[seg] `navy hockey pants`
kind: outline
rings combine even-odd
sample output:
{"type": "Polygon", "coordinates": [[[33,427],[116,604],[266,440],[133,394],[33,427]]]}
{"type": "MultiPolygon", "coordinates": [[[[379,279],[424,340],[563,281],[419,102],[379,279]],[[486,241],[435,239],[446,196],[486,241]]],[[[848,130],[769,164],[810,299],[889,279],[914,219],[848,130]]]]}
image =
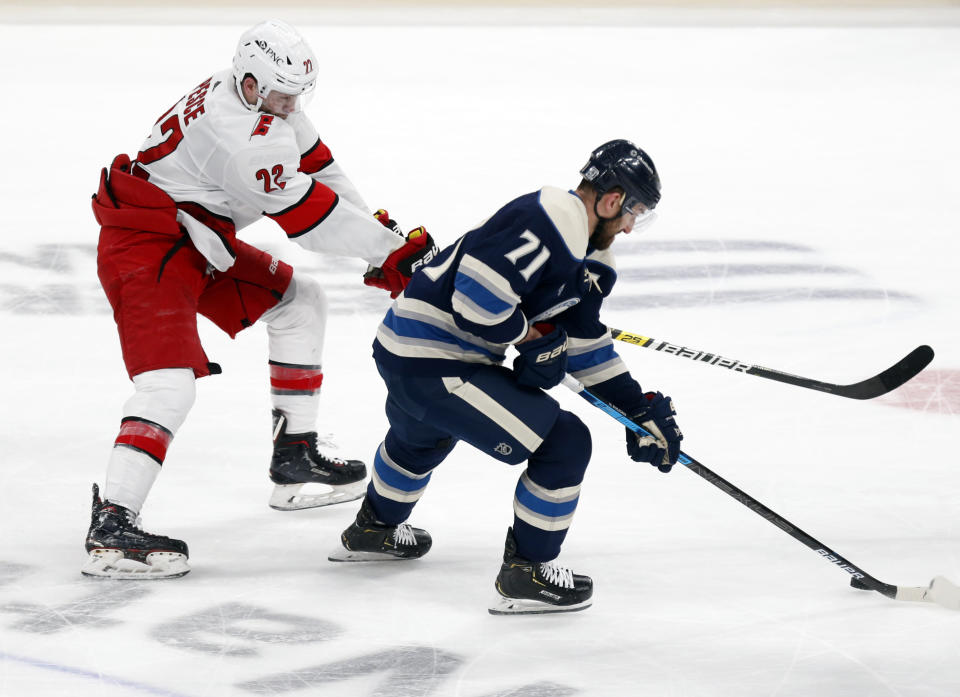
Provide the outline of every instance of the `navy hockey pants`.
{"type": "Polygon", "coordinates": [[[410,376],[389,371],[377,364],[388,389],[386,412],[391,427],[375,456],[372,476],[366,495],[380,521],[393,525],[406,521],[429,482],[432,470],[444,460],[459,439],[509,465],[528,462],[515,488],[513,528],[519,555],[533,561],[550,561],[558,556],[578,502],[580,487],[591,453],[590,431],[574,414],[561,410],[557,402],[541,390],[517,385],[512,372],[499,366],[482,366],[468,378],[410,376]]]}

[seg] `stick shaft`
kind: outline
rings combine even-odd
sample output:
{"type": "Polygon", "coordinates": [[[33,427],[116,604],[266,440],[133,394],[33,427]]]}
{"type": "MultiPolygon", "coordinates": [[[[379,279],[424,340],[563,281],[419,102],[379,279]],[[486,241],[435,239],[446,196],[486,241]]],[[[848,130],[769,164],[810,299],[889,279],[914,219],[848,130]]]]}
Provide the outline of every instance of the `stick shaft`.
{"type": "Polygon", "coordinates": [[[871,399],[892,391],[917,375],[933,360],[934,353],[931,347],[925,345],[919,346],[898,362],[880,373],[857,383],[844,385],[817,380],[727,358],[715,353],[693,349],[617,329],[611,327],[610,332],[613,339],[694,361],[787,384],[854,399],[871,399]]]}
{"type": "MultiPolygon", "coordinates": [[[[897,587],[878,580],[821,542],[687,454],[681,452],[678,458],[678,462],[792,537],[817,553],[823,558],[848,573],[852,580],[858,581],[858,587],[876,591],[890,598],[896,598],[897,587]]],[[[642,435],[651,435],[649,432],[631,420],[619,410],[590,392],[578,381],[568,375],[563,381],[564,385],[593,405],[606,413],[631,430],[642,435]]]]}

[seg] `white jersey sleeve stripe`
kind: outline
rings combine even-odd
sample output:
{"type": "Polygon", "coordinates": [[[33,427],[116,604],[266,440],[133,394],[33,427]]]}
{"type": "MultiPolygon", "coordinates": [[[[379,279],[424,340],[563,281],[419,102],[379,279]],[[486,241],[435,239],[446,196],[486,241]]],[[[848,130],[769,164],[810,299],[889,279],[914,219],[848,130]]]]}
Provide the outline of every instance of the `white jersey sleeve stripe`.
{"type": "Polygon", "coordinates": [[[596,365],[586,369],[577,371],[571,371],[571,375],[587,387],[591,387],[595,385],[618,376],[629,372],[627,367],[619,357],[615,358],[602,364],[596,365]]]}

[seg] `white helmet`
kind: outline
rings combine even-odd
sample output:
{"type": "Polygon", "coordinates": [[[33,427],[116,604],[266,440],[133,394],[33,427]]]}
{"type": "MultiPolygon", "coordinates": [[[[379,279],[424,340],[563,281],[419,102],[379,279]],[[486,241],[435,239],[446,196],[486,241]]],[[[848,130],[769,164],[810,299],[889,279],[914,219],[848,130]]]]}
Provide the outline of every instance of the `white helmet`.
{"type": "Polygon", "coordinates": [[[272,90],[289,95],[298,95],[297,110],[302,109],[305,97],[311,96],[315,86],[318,63],[316,57],[304,39],[291,25],[279,20],[268,20],[249,29],[241,36],[233,62],[233,70],[236,88],[242,102],[252,111],[258,111],[264,99],[272,90]],[[258,87],[258,99],[256,104],[249,104],[243,97],[242,82],[246,75],[251,75],[256,79],[258,87]]]}

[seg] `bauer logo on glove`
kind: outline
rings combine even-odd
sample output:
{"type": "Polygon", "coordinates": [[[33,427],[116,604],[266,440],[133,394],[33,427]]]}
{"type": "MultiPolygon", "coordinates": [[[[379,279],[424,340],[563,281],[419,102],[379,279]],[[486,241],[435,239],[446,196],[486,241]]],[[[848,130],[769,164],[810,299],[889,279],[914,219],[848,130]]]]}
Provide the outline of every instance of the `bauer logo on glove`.
{"type": "Polygon", "coordinates": [[[567,365],[567,335],[563,328],[546,323],[538,323],[533,326],[541,336],[537,338],[525,341],[515,345],[519,355],[514,359],[513,368],[518,383],[525,386],[548,389],[560,383],[566,373],[567,365]]]}
{"type": "Polygon", "coordinates": [[[439,249],[422,225],[409,232],[406,237],[408,244],[412,243],[416,243],[423,239],[422,253],[416,254],[412,254],[404,258],[397,266],[399,271],[410,276],[418,269],[430,263],[439,253],[439,249]]]}
{"type": "MultiPolygon", "coordinates": [[[[371,267],[364,275],[364,284],[389,291],[392,298],[396,298],[407,286],[414,272],[423,266],[430,263],[439,253],[439,249],[424,227],[420,225],[405,236],[405,243],[389,255],[380,267],[371,267]]],[[[382,208],[374,215],[383,225],[399,233],[399,228],[382,208]]]]}
{"type": "Polygon", "coordinates": [[[558,346],[551,351],[547,351],[539,354],[536,359],[536,363],[543,363],[554,360],[567,350],[567,346],[566,341],[562,345],[558,346]]]}

